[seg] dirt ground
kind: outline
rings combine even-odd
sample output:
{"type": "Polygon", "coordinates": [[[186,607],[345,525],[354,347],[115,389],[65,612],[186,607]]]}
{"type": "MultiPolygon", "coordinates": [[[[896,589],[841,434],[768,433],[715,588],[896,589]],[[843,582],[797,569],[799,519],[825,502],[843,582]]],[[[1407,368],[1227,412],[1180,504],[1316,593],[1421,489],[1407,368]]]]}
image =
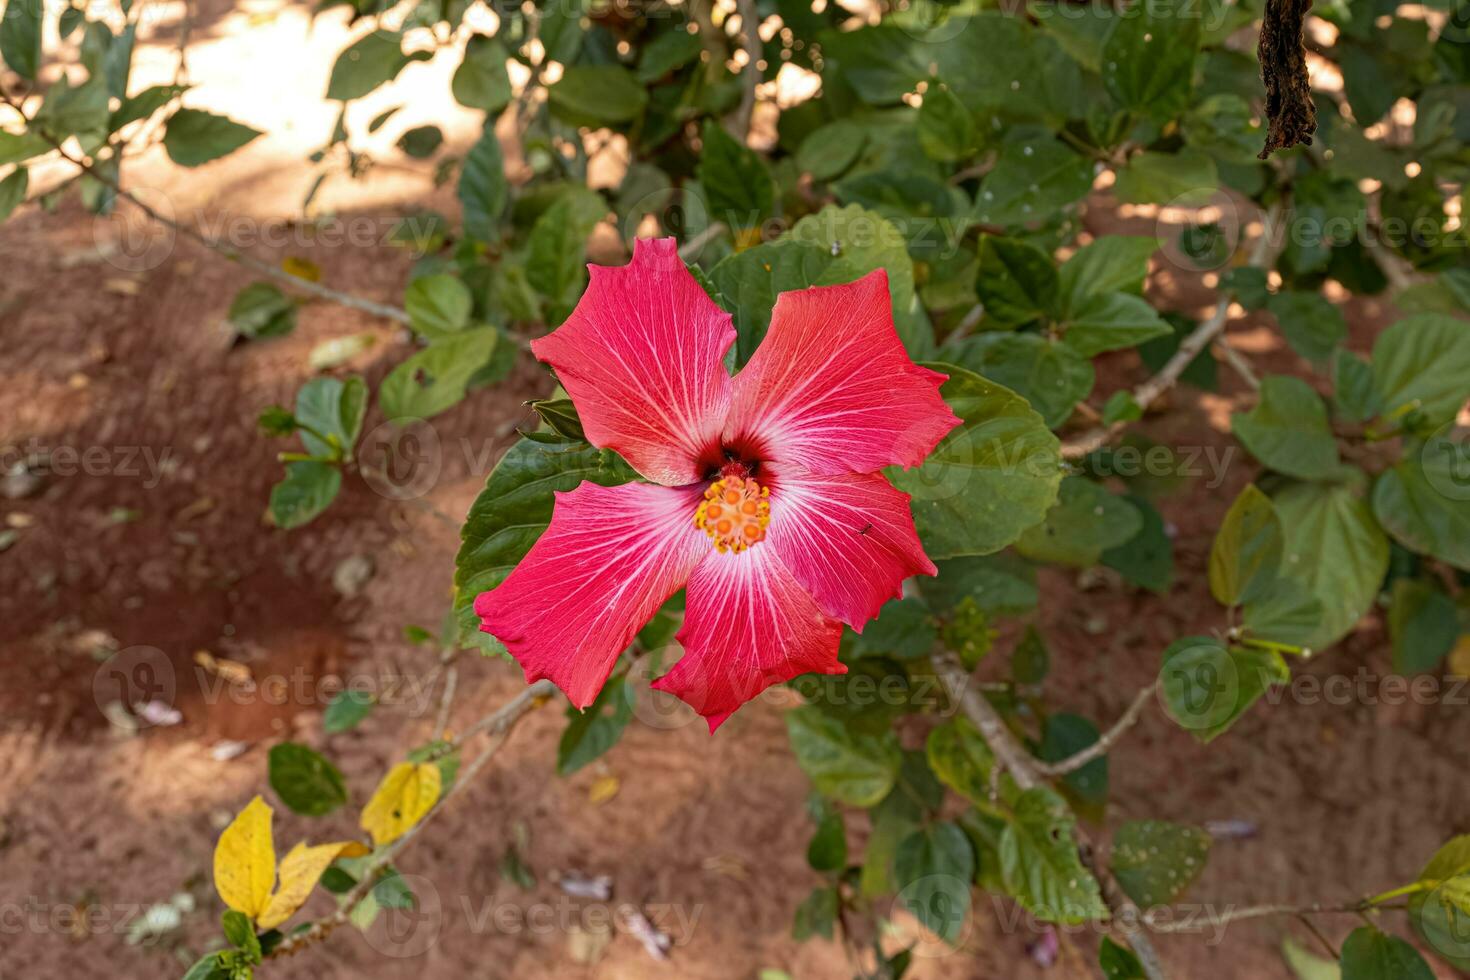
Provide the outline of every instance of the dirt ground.
{"type": "MultiPolygon", "coordinates": [[[[309,378],[308,354],[320,341],[368,332],[377,341],[345,366],[376,381],[400,356],[401,337],[384,322],[331,304],[308,304],[292,337],[234,348],[221,322],[234,292],[254,278],[188,241],[138,237],[141,226],[91,218],[71,199],[50,215],[28,207],[0,229],[0,447],[50,453],[53,469],[30,494],[0,503],[22,528],[0,567],[0,980],[100,974],[144,978],[175,976],[219,929],[209,863],[219,829],[266,781],[266,750],[288,736],[325,749],[341,766],[360,805],[383,770],[432,729],[435,708],[422,685],[436,652],[403,639],[405,624],[435,625],[448,600],[457,523],[547,375],[526,361],[509,380],[436,420],[438,479],[421,499],[392,500],[355,475],[325,518],[289,534],[262,520],[279,448],[256,432],[254,417],[309,378]],[[171,685],[181,724],[119,733],[102,712],[122,683],[171,685]],[[356,731],[325,737],[319,714],[333,676],[400,693],[356,731]],[[247,664],[259,683],[280,678],[290,697],[236,699],[194,660],[198,650],[247,664]],[[128,942],[142,909],[183,892],[195,900],[179,927],[157,942],[128,942]],[[104,668],[118,650],[131,670],[121,680],[104,668]],[[223,742],[244,744],[236,758],[215,758],[223,742]],[[346,562],[372,576],[343,581],[346,562]]],[[[565,780],[553,775],[562,708],[552,703],[522,724],[509,747],[399,864],[423,901],[422,914],[388,913],[366,934],[349,929],[264,975],[299,977],[753,978],[769,967],[803,980],[851,976],[839,945],[789,939],[792,911],[818,879],[805,865],[807,782],[790,757],[777,698],[747,707],[714,737],[645,701],[621,743],[601,762],[565,780]],[[670,959],[657,963],[630,934],[599,938],[611,904],[639,902],[676,940],[670,959]],[[555,880],[568,872],[611,876],[613,902],[567,900],[555,880]],[[519,833],[536,886],[522,890],[500,873],[502,858],[519,833]]],[[[1296,690],[1254,710],[1218,743],[1205,750],[1154,709],[1111,756],[1112,800],[1102,832],[1128,818],[1243,821],[1255,834],[1219,843],[1189,899],[1215,906],[1346,900],[1407,881],[1442,840],[1470,830],[1464,792],[1470,733],[1463,692],[1404,706],[1380,685],[1390,663],[1381,615],[1371,615],[1340,648],[1297,668],[1300,676],[1350,679],[1356,694],[1318,699],[1296,690]]],[[[314,172],[305,157],[330,131],[332,107],[313,98],[346,34],[339,16],[310,22],[304,8],[259,4],[202,11],[189,43],[195,105],[228,111],[270,133],[227,161],[183,174],[153,151],[124,175],[130,185],[164,196],[182,219],[290,231],[289,246],[253,245],[259,258],[309,257],[330,286],[397,303],[413,257],[381,240],[395,217],[426,205],[453,213],[453,197],[389,146],[401,129],[434,120],[460,145],[473,135],[472,120],[448,112],[446,71],[410,64],[396,90],[353,111],[364,120],[395,100],[410,104],[375,148],[387,162],[362,182],[329,182],[322,197],[347,225],[377,234],[359,248],[306,240],[289,225],[314,172]]],[[[1107,577],[1046,571],[1039,624],[1054,653],[1048,692],[1057,705],[1106,723],[1151,679],[1168,640],[1219,625],[1204,580],[1209,545],[1221,514],[1255,469],[1224,433],[1245,386],[1222,368],[1220,394],[1180,390],[1142,430],[1173,447],[1199,447],[1204,473],[1162,504],[1176,537],[1177,584],[1165,599],[1135,593],[1107,577]]],[[[1097,944],[1090,931],[1074,935],[1050,970],[1032,964],[1025,948],[1037,935],[1005,903],[983,908],[958,952],[921,944],[916,979],[1086,976],[1097,944]]],[[[1283,935],[1312,939],[1296,922],[1271,920],[1160,941],[1177,977],[1288,977],[1278,951],[1283,935]]],[[[454,718],[466,724],[523,686],[519,669],[498,660],[466,664],[454,718]]],[[[1304,370],[1257,321],[1246,319],[1230,335],[1261,369],[1304,370]]],[[[352,835],[348,811],[314,822],[277,810],[277,843],[352,835]]],[[[140,55],[140,76],[172,76],[176,28],[163,15],[140,55]]],[[[1154,284],[1174,306],[1198,312],[1213,296],[1196,278],[1163,271],[1154,284]]],[[[1392,313],[1376,301],[1351,302],[1352,346],[1364,350],[1392,313]]],[[[1119,216],[1101,193],[1088,209],[1091,228],[1153,234],[1153,218],[1119,216]]],[[[1144,374],[1131,353],[1108,361],[1097,388],[1104,393],[1144,374]]],[[[1343,916],[1318,923],[1336,943],[1358,922],[1343,916]]]]}

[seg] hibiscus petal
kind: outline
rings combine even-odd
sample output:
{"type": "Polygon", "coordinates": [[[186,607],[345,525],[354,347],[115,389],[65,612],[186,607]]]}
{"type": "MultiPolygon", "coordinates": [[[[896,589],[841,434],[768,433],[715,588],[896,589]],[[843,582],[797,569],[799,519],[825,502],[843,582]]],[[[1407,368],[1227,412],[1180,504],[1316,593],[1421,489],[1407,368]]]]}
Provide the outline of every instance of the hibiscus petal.
{"type": "Polygon", "coordinates": [[[684,485],[704,477],[710,464],[718,461],[718,441],[730,402],[730,380],[723,357],[736,336],[729,317],[705,294],[678,256],[674,238],[636,241],[633,261],[625,267],[590,266],[590,285],[567,321],[550,335],[531,342],[535,357],[551,365],[577,407],[586,436],[593,445],[615,450],[646,478],[668,486],[684,485]]]}
{"type": "Polygon", "coordinates": [[[846,474],[823,477],[773,463],[766,470],[772,480],[771,518],[765,543],[773,548],[799,584],[811,594],[825,613],[860,630],[889,598],[901,597],[901,581],[914,574],[934,575],[937,569],[925,554],[916,531],[907,494],[897,490],[881,474],[846,474]]]}
{"type": "Polygon", "coordinates": [[[703,487],[677,489],[637,483],[608,487],[586,482],[570,493],[558,493],[550,525],[522,561],[498,587],[477,597],[474,612],[483,619],[481,629],[499,639],[524,669],[527,682],[549,677],[577,707],[584,708],[596,698],[617,658],[637,632],[686,580],[699,561],[710,552],[710,540],[692,524],[703,487]]]}
{"type": "Polygon", "coordinates": [[[904,349],[893,324],[886,272],[878,270],[853,283],[783,293],[778,297],[766,338],[734,381],[734,398],[724,433],[727,445],[743,447],[754,457],[793,463],[815,473],[874,472],[888,465],[916,466],[959,421],[937,393],[946,376],[913,364],[904,349]]]}
{"type": "Polygon", "coordinates": [[[693,570],[688,583],[685,621],[676,638],[687,651],[677,664],[651,686],[678,696],[706,718],[712,732],[738,708],[771,685],[808,672],[842,674],[848,669],[837,659],[842,624],[823,615],[813,598],[800,586],[772,548],[763,543],[737,554],[712,552],[693,570]]]}

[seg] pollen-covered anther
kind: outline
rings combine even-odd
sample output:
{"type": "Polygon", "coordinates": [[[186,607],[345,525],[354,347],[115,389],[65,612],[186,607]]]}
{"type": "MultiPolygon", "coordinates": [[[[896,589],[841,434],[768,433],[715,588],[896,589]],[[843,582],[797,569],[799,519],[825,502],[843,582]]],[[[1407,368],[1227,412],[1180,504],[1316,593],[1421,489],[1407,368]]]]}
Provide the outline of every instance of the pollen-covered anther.
{"type": "Polygon", "coordinates": [[[694,517],[694,524],[710,537],[718,551],[739,553],[764,539],[770,518],[769,488],[748,477],[730,475],[714,481],[707,489],[694,517]]]}

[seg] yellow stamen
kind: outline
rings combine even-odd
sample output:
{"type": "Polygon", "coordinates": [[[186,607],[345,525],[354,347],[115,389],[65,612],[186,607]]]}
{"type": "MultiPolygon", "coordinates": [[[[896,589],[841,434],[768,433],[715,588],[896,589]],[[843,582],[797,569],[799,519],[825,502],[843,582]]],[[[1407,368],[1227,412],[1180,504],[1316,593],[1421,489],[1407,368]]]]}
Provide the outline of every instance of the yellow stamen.
{"type": "Polygon", "coordinates": [[[713,481],[704,493],[704,498],[694,514],[694,524],[710,537],[718,551],[739,553],[764,539],[770,519],[769,489],[751,478],[732,475],[713,481]]]}

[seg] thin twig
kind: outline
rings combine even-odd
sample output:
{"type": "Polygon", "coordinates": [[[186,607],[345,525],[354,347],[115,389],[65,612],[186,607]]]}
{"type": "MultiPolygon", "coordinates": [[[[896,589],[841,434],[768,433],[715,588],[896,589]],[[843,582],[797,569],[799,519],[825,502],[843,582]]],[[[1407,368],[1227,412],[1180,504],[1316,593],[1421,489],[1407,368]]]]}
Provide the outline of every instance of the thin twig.
{"type": "MultiPolygon", "coordinates": [[[[1172,388],[1186,368],[1227,326],[1232,298],[1227,294],[1220,297],[1212,313],[1181,341],[1179,348],[1160,371],[1135,388],[1132,395],[1139,407],[1145,409],[1166,391],[1172,388]]],[[[1288,237],[1278,233],[1277,226],[1285,207],[1284,200],[1273,204],[1263,220],[1262,233],[1254,245],[1248,260],[1249,265],[1260,268],[1270,267],[1288,237]]],[[[1110,426],[1097,427],[1063,444],[1062,455],[1066,458],[1084,457],[1100,448],[1124,430],[1126,423],[1120,422],[1110,426]]]]}
{"type": "MultiPolygon", "coordinates": [[[[284,284],[297,291],[406,325],[411,323],[408,313],[400,308],[370,300],[297,277],[274,265],[256,258],[212,239],[195,229],[166,217],[86,160],[70,153],[61,141],[42,133],[43,137],[63,158],[136,207],[154,221],[252,270],[284,284]]],[[[0,98],[26,118],[23,109],[6,93],[0,90],[0,98]]]]}
{"type": "Polygon", "coordinates": [[[713,222],[679,248],[679,258],[687,263],[696,260],[699,254],[708,243],[718,237],[726,231],[726,226],[721,222],[713,222]]]}
{"type": "Polygon", "coordinates": [[[293,954],[307,946],[324,939],[338,926],[348,921],[353,911],[377,885],[379,872],[388,866],[404,848],[419,836],[424,828],[468,785],[505,743],[514,727],[525,715],[540,705],[556,691],[553,683],[543,679],[522,689],[517,695],[454,740],[455,748],[477,733],[486,732],[492,736],[491,742],[459,774],[455,782],[418,821],[401,836],[376,852],[363,870],[361,878],[341,899],[338,909],[331,915],[314,923],[306,930],[292,934],[273,949],[267,958],[276,958],[293,954]]]}
{"type": "Polygon", "coordinates": [[[1152,912],[1143,918],[1142,923],[1153,932],[1165,934],[1197,931],[1203,926],[1218,927],[1235,922],[1280,915],[1299,916],[1326,914],[1355,914],[1371,907],[1360,901],[1341,905],[1327,906],[1319,904],[1303,905],[1271,904],[1240,908],[1227,908],[1218,914],[1207,914],[1202,917],[1183,918],[1171,921],[1157,921],[1152,912]]]}
{"type": "Polygon", "coordinates": [[[1230,343],[1228,338],[1223,333],[1216,337],[1214,348],[1237,374],[1252,389],[1257,391],[1260,387],[1260,381],[1249,363],[1241,353],[1230,343]]]}
{"type": "Polygon", "coordinates": [[[757,13],[755,0],[735,0],[741,23],[740,27],[743,38],[743,46],[747,59],[741,73],[742,97],[732,122],[733,135],[743,144],[748,136],[756,100],[757,87],[763,75],[759,65],[762,55],[762,43],[759,34],[759,17],[757,13]]]}
{"type": "Polygon", "coordinates": [[[1039,775],[1047,777],[1054,777],[1068,774],[1107,754],[1116,742],[1137,723],[1143,709],[1156,693],[1160,682],[1156,679],[1140,691],[1118,721],[1096,741],[1082,750],[1057,762],[1048,763],[1039,761],[1034,764],[1039,775]]]}
{"type": "MultiPolygon", "coordinates": [[[[946,690],[957,694],[961,710],[976,727],[998,761],[1010,773],[1018,788],[1024,791],[1042,784],[1034,759],[1013,735],[998,712],[970,682],[971,678],[954,655],[948,651],[942,651],[933,656],[933,664],[946,690]]],[[[1121,890],[1097,857],[1092,842],[1080,826],[1074,830],[1080,858],[1098,880],[1101,893],[1114,919],[1124,931],[1149,980],[1165,980],[1166,975],[1161,961],[1148,936],[1137,928],[1142,919],[1141,911],[1121,890]]]]}

